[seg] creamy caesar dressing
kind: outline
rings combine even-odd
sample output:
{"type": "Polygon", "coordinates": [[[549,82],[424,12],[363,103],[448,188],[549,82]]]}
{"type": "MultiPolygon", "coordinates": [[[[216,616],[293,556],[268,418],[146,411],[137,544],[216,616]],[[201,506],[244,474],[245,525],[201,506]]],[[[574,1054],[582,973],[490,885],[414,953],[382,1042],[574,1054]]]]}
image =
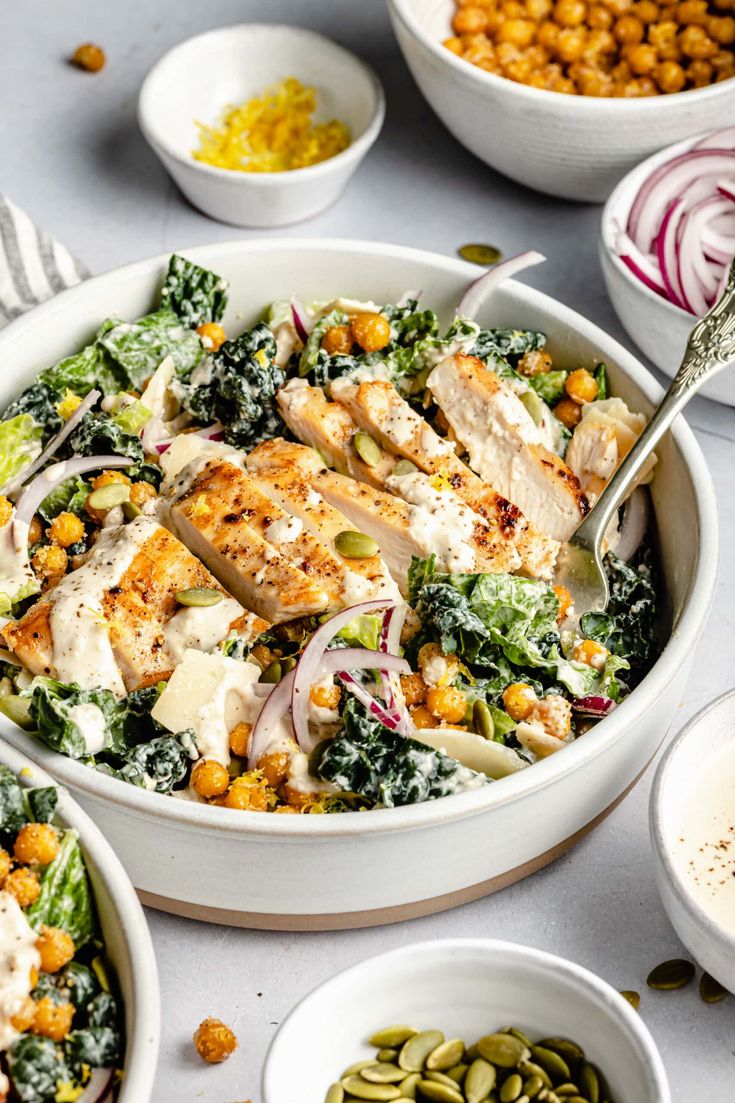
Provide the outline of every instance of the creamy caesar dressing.
{"type": "Polygon", "coordinates": [[[437,490],[432,484],[431,477],[419,472],[390,476],[386,481],[386,487],[409,504],[409,533],[423,547],[430,547],[450,572],[471,572],[476,568],[476,554],[471,542],[476,524],[485,525],[483,519],[466,506],[464,502],[450,490],[437,490]]]}
{"type": "Polygon", "coordinates": [[[360,365],[349,374],[349,379],[356,384],[379,381],[390,382],[394,376],[390,366],[386,361],[378,360],[371,364],[364,364],[360,365]]]}
{"type": "Polygon", "coordinates": [[[19,1011],[32,990],[31,971],[40,968],[40,954],[36,947],[37,935],[28,922],[15,897],[7,891],[0,890],[0,1051],[6,1050],[20,1036],[10,1021],[19,1011]]]}
{"type": "Polygon", "coordinates": [[[104,687],[121,697],[126,693],[123,679],[113,652],[108,623],[103,614],[103,600],[108,590],[118,585],[141,548],[158,530],[158,523],[150,518],[141,516],[121,528],[102,530],[85,564],[77,570],[64,576],[46,596],[51,605],[49,620],[53,647],[53,663],[56,677],[63,682],[75,682],[85,689],[104,687]]]}
{"type": "Polygon", "coordinates": [[[372,313],[370,314],[380,313],[382,308],[375,303],[369,300],[364,301],[355,299],[341,297],[336,299],[327,307],[325,313],[335,309],[340,310],[347,314],[372,313]]]}
{"type": "Polygon", "coordinates": [[[279,402],[289,411],[298,411],[311,400],[311,385],[306,378],[295,377],[290,380],[279,390],[278,395],[279,402]]]}
{"type": "Polygon", "coordinates": [[[101,709],[93,703],[76,704],[68,709],[67,717],[70,722],[76,725],[81,733],[85,743],[86,753],[90,755],[95,755],[104,749],[106,740],[107,724],[105,716],[101,709]]]}
{"type": "Polygon", "coordinates": [[[304,794],[316,795],[320,794],[326,796],[338,792],[338,788],[333,784],[313,776],[309,770],[309,761],[306,755],[298,752],[291,755],[288,768],[288,783],[290,787],[304,794]]]}
{"type": "Polygon", "coordinates": [[[346,569],[343,576],[342,587],[340,596],[345,607],[381,597],[394,601],[401,601],[400,589],[387,571],[377,577],[370,579],[350,569],[346,569]]]}
{"type": "Polygon", "coordinates": [[[446,657],[441,654],[431,654],[421,665],[421,673],[425,683],[430,686],[436,686],[445,683],[449,667],[446,657]]]}
{"type": "Polygon", "coordinates": [[[172,356],[167,356],[159,365],[143,391],[140,401],[151,412],[151,417],[144,427],[141,436],[144,449],[147,453],[153,453],[157,443],[168,438],[172,435],[169,423],[176,415],[179,408],[178,403],[172,394],[170,388],[175,376],[175,362],[172,356]]]}
{"type": "Polygon", "coordinates": [[[5,593],[12,601],[22,592],[32,593],[39,587],[31,568],[28,553],[29,526],[27,522],[17,520],[14,510],[11,519],[0,531],[0,593],[5,593]]]}
{"type": "Polygon", "coordinates": [[[304,527],[302,522],[299,518],[286,514],[285,516],[274,521],[266,527],[264,534],[264,538],[270,543],[277,547],[283,544],[292,543],[302,532],[304,527]]]}
{"type": "Polygon", "coordinates": [[[177,437],[170,447],[160,456],[160,462],[165,478],[161,493],[172,501],[176,501],[187,492],[198,477],[214,459],[225,459],[242,470],[244,466],[244,456],[242,452],[223,442],[215,441],[192,434],[182,434],[177,437]]]}
{"type": "Polygon", "coordinates": [[[211,606],[182,606],[166,624],[163,630],[165,650],[174,664],[179,663],[188,649],[193,649],[208,652],[228,636],[232,623],[244,613],[243,607],[233,597],[225,597],[218,603],[211,606]]]}
{"type": "Polygon", "coordinates": [[[671,845],[671,856],[694,899],[715,922],[730,933],[735,933],[735,749],[730,745],[706,759],[700,773],[692,781],[685,799],[680,805],[675,838],[671,845]]]}

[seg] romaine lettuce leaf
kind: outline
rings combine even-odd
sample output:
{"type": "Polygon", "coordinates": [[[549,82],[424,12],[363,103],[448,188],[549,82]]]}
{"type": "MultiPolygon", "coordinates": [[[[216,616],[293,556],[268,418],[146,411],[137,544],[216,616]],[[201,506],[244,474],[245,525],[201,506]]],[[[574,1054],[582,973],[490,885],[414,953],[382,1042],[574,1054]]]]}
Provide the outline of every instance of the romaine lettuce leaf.
{"type": "Polygon", "coordinates": [[[554,370],[527,377],[527,382],[540,398],[549,405],[554,405],[564,395],[566,380],[569,373],[563,370],[554,370]]]}
{"type": "Polygon", "coordinates": [[[170,259],[167,273],[161,294],[161,304],[163,308],[173,311],[189,329],[194,329],[205,322],[219,322],[223,315],[228,301],[228,284],[225,279],[175,253],[170,259]]]}
{"type": "Polygon", "coordinates": [[[44,499],[39,508],[39,512],[45,521],[49,522],[55,518],[59,513],[67,511],[78,514],[82,511],[91,488],[87,482],[79,476],[74,476],[58,486],[44,499]]]}
{"type": "Polygon", "coordinates": [[[58,400],[67,388],[83,398],[91,390],[97,388],[105,394],[114,394],[129,385],[126,373],[112,359],[99,339],[116,322],[112,321],[103,324],[98,332],[96,339],[77,353],[64,358],[56,364],[42,371],[39,376],[39,382],[46,385],[56,393],[58,400]]]}
{"type": "Polygon", "coordinates": [[[43,446],[44,431],[29,413],[22,413],[0,423],[0,488],[8,482],[40,454],[43,446]]]}
{"type": "Polygon", "coordinates": [[[141,391],[147,380],[166,357],[171,356],[174,361],[177,375],[187,378],[204,356],[204,350],[199,337],[193,330],[187,328],[173,310],[160,310],[130,323],[112,319],[98,339],[98,343],[124,374],[129,386],[141,391]]]}

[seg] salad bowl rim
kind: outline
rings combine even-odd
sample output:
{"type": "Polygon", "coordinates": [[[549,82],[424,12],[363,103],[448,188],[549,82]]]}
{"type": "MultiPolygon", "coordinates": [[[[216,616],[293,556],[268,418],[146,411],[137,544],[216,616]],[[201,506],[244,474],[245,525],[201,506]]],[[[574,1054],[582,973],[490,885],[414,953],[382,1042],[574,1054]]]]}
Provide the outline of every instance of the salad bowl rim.
{"type": "MultiPolygon", "coordinates": [[[[372,810],[367,818],[361,814],[318,815],[291,817],[232,810],[150,792],[105,775],[44,746],[5,717],[0,715],[0,734],[61,782],[94,799],[111,802],[134,816],[186,826],[206,833],[285,838],[341,837],[415,830],[482,814],[525,797],[586,766],[592,758],[623,738],[633,738],[635,721],[670,689],[673,676],[685,663],[703,627],[714,596],[718,558],[718,523],[715,491],[706,461],[691,429],[680,416],[671,431],[692,480],[697,509],[698,550],[692,580],[671,635],[648,674],[626,699],[581,739],[525,770],[477,789],[411,805],[372,810]]],[[[399,245],[347,239],[313,238],[263,238],[202,245],[177,251],[194,262],[213,268],[234,254],[331,252],[358,258],[368,255],[386,262],[409,259],[450,276],[477,279],[477,266],[440,254],[399,245]]],[[[165,272],[170,251],[110,270],[71,288],[13,321],[0,334],[0,358],[11,365],[15,349],[22,349],[24,336],[32,326],[52,329],[55,319],[84,303],[91,316],[95,293],[165,272]]],[[[509,279],[500,292],[511,292],[520,309],[534,307],[553,316],[557,323],[589,341],[642,391],[653,406],[664,392],[649,371],[627,350],[595,324],[547,294],[509,279]]],[[[97,321],[90,316],[90,330],[97,321]]]]}

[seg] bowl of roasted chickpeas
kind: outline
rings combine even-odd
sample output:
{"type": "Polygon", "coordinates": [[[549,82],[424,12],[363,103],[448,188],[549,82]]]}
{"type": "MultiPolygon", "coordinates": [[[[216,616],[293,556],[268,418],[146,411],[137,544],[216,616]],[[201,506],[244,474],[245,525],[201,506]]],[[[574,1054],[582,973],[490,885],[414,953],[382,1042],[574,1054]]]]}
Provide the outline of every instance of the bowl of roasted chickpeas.
{"type": "Polygon", "coordinates": [[[389,0],[392,22],[401,49],[418,86],[434,111],[459,141],[493,168],[531,188],[567,199],[600,202],[639,161],[667,145],[719,125],[735,111],[735,0],[389,0]]]}

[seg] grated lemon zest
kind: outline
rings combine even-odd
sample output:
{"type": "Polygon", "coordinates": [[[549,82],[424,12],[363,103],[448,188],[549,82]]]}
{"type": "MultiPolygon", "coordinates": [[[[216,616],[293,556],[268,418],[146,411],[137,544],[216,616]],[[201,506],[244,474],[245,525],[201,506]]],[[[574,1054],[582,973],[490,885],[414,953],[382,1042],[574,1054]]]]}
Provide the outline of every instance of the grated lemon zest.
{"type": "Polygon", "coordinates": [[[65,421],[69,419],[82,402],[82,398],[67,388],[62,398],[56,405],[56,409],[59,416],[65,421]]]}
{"type": "Polygon", "coordinates": [[[314,125],[311,118],[316,109],[316,89],[302,85],[296,78],[289,77],[240,106],[227,105],[218,124],[211,127],[197,122],[200,134],[200,147],[191,153],[194,158],[213,167],[246,172],[275,172],[288,171],[320,163],[342,152],[351,142],[350,130],[344,122],[336,119],[314,125]]]}

